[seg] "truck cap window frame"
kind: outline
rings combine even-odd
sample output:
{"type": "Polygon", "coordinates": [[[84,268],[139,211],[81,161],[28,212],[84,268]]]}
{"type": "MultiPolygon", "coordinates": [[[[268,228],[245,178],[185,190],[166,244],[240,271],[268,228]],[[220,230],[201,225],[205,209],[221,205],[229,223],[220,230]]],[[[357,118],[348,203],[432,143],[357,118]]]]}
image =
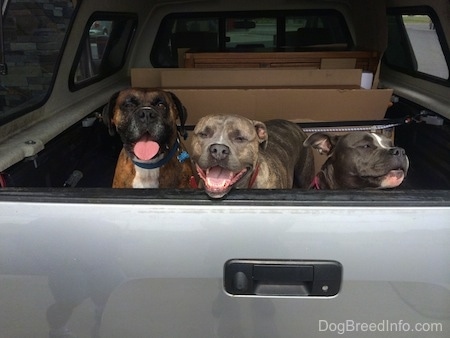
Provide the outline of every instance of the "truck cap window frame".
{"type": "Polygon", "coordinates": [[[339,11],[332,9],[324,9],[322,10],[300,10],[221,12],[193,13],[172,13],[164,17],[159,28],[150,56],[150,61],[155,68],[178,68],[181,61],[182,53],[189,49],[200,51],[244,51],[248,52],[269,51],[302,50],[320,49],[327,50],[351,50],[353,46],[353,41],[344,16],[339,11]]]}
{"type": "Polygon", "coordinates": [[[388,45],[382,61],[388,66],[393,69],[406,74],[432,82],[438,83],[446,86],[450,86],[450,53],[441,24],[437,15],[430,7],[410,7],[406,8],[392,8],[387,10],[388,24],[388,45]]]}
{"type": "Polygon", "coordinates": [[[133,14],[122,13],[95,12],[89,19],[87,23],[70,72],[69,81],[69,87],[71,91],[75,91],[101,80],[119,71],[124,66],[128,50],[138,22],[137,16],[133,14]]]}
{"type": "Polygon", "coordinates": [[[9,0],[3,2],[2,16],[3,49],[6,74],[0,75],[0,125],[5,124],[43,105],[49,97],[52,90],[66,42],[81,1],[63,0],[53,4],[31,0],[9,0]]]}

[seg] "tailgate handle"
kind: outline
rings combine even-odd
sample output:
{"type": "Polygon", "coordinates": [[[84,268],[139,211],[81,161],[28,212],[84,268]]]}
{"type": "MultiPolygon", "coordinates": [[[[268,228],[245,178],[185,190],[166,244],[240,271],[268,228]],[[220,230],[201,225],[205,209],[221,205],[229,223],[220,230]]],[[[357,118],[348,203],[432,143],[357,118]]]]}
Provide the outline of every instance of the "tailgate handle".
{"type": "Polygon", "coordinates": [[[233,259],[225,262],[224,273],[224,286],[227,293],[234,295],[279,296],[309,296],[328,297],[337,295],[341,287],[342,273],[342,266],[338,261],[308,260],[259,260],[233,259]]]}

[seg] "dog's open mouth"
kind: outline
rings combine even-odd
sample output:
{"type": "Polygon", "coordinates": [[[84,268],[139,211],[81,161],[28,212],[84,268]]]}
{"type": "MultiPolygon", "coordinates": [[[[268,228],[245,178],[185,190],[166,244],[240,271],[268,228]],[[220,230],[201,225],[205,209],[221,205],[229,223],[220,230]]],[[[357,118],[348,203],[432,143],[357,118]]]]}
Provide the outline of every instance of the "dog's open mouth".
{"type": "Polygon", "coordinates": [[[399,186],[403,181],[405,177],[405,172],[403,169],[399,168],[398,169],[390,170],[386,175],[385,174],[381,183],[381,188],[393,188],[399,186]]]}
{"type": "Polygon", "coordinates": [[[158,154],[160,147],[158,143],[150,139],[149,135],[144,135],[143,137],[136,142],[133,148],[133,151],[135,155],[139,160],[146,161],[150,160],[156,156],[158,154]]]}
{"type": "Polygon", "coordinates": [[[245,168],[238,172],[234,172],[228,169],[218,166],[211,167],[205,170],[196,165],[197,171],[200,177],[204,182],[205,187],[205,191],[210,197],[215,198],[220,198],[224,196],[231,190],[232,186],[242,178],[249,169],[245,168]]]}

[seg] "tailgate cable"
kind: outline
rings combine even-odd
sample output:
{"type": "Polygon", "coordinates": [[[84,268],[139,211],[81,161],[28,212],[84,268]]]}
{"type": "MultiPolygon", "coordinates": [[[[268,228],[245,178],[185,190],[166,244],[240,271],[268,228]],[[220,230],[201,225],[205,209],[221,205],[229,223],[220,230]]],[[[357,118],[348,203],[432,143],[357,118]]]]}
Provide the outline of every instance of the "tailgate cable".
{"type": "Polygon", "coordinates": [[[408,117],[396,120],[391,119],[384,121],[355,121],[327,123],[327,122],[320,123],[321,125],[326,124],[336,126],[332,126],[322,127],[315,123],[299,123],[305,133],[326,132],[345,132],[364,131],[375,132],[393,128],[401,125],[408,124],[415,120],[415,119],[408,117]]]}
{"type": "Polygon", "coordinates": [[[374,133],[385,130],[391,129],[398,126],[416,123],[423,124],[429,124],[439,126],[443,125],[443,119],[435,114],[425,110],[423,110],[413,116],[406,116],[401,118],[370,121],[350,121],[328,122],[314,122],[298,123],[304,132],[308,133],[323,132],[343,132],[366,131],[374,133]],[[326,124],[328,126],[321,127],[326,124]]]}
{"type": "MultiPolygon", "coordinates": [[[[419,114],[413,117],[408,116],[396,119],[374,120],[365,121],[361,120],[355,121],[323,122],[297,122],[297,125],[299,125],[305,133],[326,132],[344,132],[365,131],[374,132],[381,131],[407,124],[424,122],[421,118],[422,114],[419,114]]],[[[194,126],[186,126],[186,130],[190,131],[194,130],[194,126]]]]}

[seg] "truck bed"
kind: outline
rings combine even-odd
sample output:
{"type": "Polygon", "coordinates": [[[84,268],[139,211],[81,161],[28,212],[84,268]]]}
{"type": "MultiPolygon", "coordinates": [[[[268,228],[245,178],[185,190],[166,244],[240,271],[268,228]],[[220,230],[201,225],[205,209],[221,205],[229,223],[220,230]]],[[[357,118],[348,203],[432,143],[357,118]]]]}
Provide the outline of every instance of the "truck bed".
{"type": "MultiPolygon", "coordinates": [[[[101,122],[97,121],[92,127],[84,128],[80,122],[48,144],[45,149],[37,158],[26,161],[12,167],[4,172],[4,176],[9,187],[63,187],[74,171],[82,172],[82,178],[76,183],[77,187],[88,188],[111,187],[116,161],[122,146],[120,139],[117,135],[113,137],[109,135],[107,129],[101,122]]],[[[387,116],[393,116],[382,121],[362,121],[327,123],[300,123],[301,128],[339,128],[349,124],[355,127],[374,124],[384,125],[397,124],[394,132],[396,145],[404,148],[410,160],[410,167],[407,177],[398,190],[429,190],[433,189],[444,190],[450,190],[450,159],[447,155],[450,151],[450,146],[446,141],[450,136],[450,130],[447,125],[437,126],[411,121],[410,117],[419,114],[411,110],[403,110],[403,116],[399,117],[393,112],[388,111],[387,116]],[[432,146],[433,152],[429,151],[432,146]]],[[[188,131],[193,130],[193,126],[187,126],[188,131]]]]}

